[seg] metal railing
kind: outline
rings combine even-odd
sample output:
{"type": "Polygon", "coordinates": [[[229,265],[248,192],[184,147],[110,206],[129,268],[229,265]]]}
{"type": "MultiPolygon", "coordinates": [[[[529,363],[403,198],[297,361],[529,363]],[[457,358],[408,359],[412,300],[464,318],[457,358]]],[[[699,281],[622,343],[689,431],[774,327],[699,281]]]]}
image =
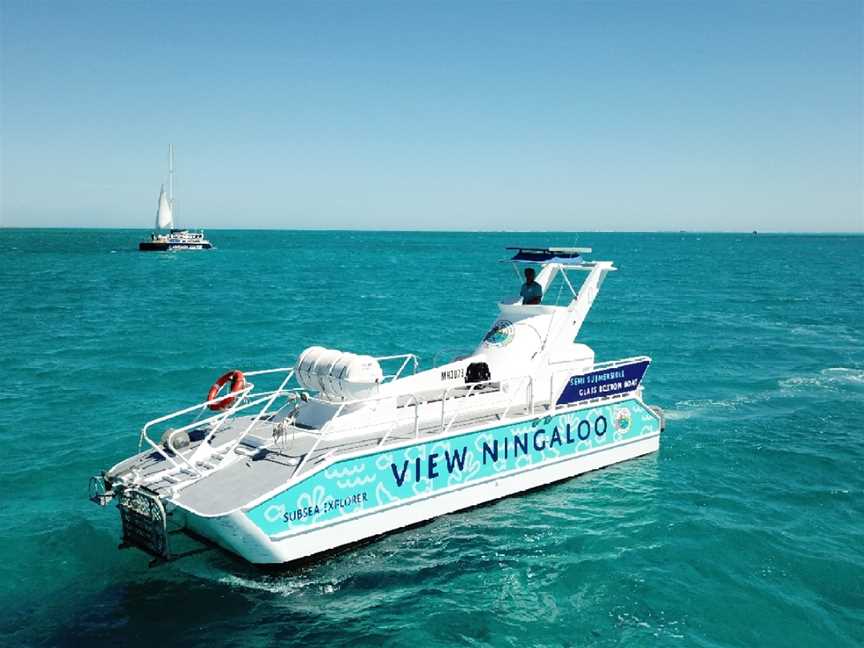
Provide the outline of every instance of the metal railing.
{"type": "MultiPolygon", "coordinates": [[[[463,415],[480,411],[483,407],[472,407],[472,399],[490,386],[498,387],[494,393],[507,393],[512,385],[516,385],[498,419],[505,419],[519,400],[532,417],[536,409],[535,380],[530,374],[496,381],[491,380],[456,386],[426,395],[425,400],[413,393],[389,394],[337,402],[309,396],[298,389],[285,389],[295,374],[294,369],[285,367],[244,373],[246,377],[282,373],[286,374],[276,389],[259,393],[250,398],[256,386],[251,381],[240,389],[148,421],[141,430],[139,438],[139,451],[144,442],[171,464],[176,472],[189,472],[194,477],[204,476],[202,465],[215,455],[227,456],[250,434],[264,417],[278,412],[301,399],[317,402],[336,409],[318,431],[310,449],[304,453],[293,473],[293,480],[299,476],[302,469],[332,432],[349,406],[368,405],[391,399],[395,404],[393,418],[370,416],[371,422],[360,427],[350,427],[355,434],[371,427],[384,430],[376,445],[383,446],[400,425],[408,421],[406,414],[409,408],[413,408],[413,438],[420,438],[421,406],[432,406],[440,393],[441,409],[437,427],[429,435],[447,434],[463,415]],[[234,399],[229,407],[203,419],[199,418],[174,430],[157,442],[149,435],[154,427],[185,415],[206,412],[208,407],[227,398],[234,399]],[[244,430],[224,446],[214,449],[210,442],[230,417],[260,406],[244,430]],[[208,425],[209,429],[201,442],[185,454],[172,443],[178,435],[208,425]],[[281,396],[287,402],[274,412],[270,409],[281,396]],[[461,400],[462,405],[448,413],[448,405],[461,400]]],[[[550,373],[548,408],[554,410],[565,406],[556,403],[556,382],[565,373],[564,387],[571,377],[610,369],[649,359],[646,355],[594,364],[589,371],[573,375],[572,370],[562,369],[550,373]]],[[[388,383],[397,380],[413,360],[415,371],[420,360],[413,354],[379,357],[378,361],[403,360],[396,373],[384,378],[388,383]]],[[[587,399],[586,403],[611,398],[607,396],[587,399]]],[[[488,407],[488,401],[482,405],[488,407]]]]}
{"type": "Polygon", "coordinates": [[[217,394],[214,398],[151,420],[144,425],[139,436],[139,451],[145,442],[178,470],[189,469],[196,477],[204,475],[196,463],[201,459],[202,448],[210,449],[209,443],[226,420],[242,411],[248,410],[261,404],[266,403],[258,412],[248,427],[235,439],[226,451],[230,451],[248,435],[280,395],[291,396],[296,390],[284,390],[294,373],[293,368],[279,368],[250,372],[243,374],[247,377],[284,372],[288,372],[278,389],[261,393],[251,400],[247,399],[256,386],[251,382],[247,382],[244,388],[227,394],[217,394]],[[179,417],[196,412],[203,413],[211,405],[227,398],[234,398],[230,407],[204,419],[197,418],[192,422],[171,431],[167,438],[167,446],[172,449],[173,455],[181,460],[183,466],[173,458],[160,443],[155,442],[147,433],[155,426],[179,417]],[[180,434],[210,424],[210,429],[201,443],[187,456],[175,449],[171,441],[180,434]]]}
{"type": "MultiPolygon", "coordinates": [[[[274,390],[256,393],[254,398],[250,398],[256,385],[248,380],[242,389],[224,394],[218,394],[213,398],[148,421],[142,428],[139,435],[138,451],[145,444],[157,453],[175,469],[168,473],[189,472],[194,478],[205,475],[200,466],[216,453],[226,456],[238,446],[255,428],[263,417],[273,413],[270,409],[278,398],[285,397],[288,401],[275,412],[300,399],[299,389],[285,389],[295,373],[293,366],[279,368],[244,372],[244,378],[279,373],[286,373],[278,388],[274,390]],[[227,421],[240,413],[262,405],[245,429],[226,446],[215,451],[209,443],[227,421]],[[173,443],[180,435],[205,426],[210,426],[205,436],[191,451],[185,453],[173,443]],[[193,413],[198,414],[193,421],[169,432],[166,436],[157,441],[150,436],[154,427],[193,413]],[[229,398],[233,399],[230,406],[209,416],[201,418],[209,406],[229,398]]],[[[416,373],[419,363],[419,357],[411,353],[377,357],[379,363],[397,359],[402,361],[395,373],[386,375],[382,382],[390,382],[398,379],[410,364],[416,373]]],[[[343,403],[341,410],[353,401],[343,403]]]]}
{"type": "MultiPolygon", "coordinates": [[[[289,403],[300,398],[294,391],[284,389],[294,374],[294,369],[290,369],[278,388],[271,393],[269,398],[264,406],[256,415],[244,431],[232,442],[228,448],[224,450],[225,454],[229,453],[235,449],[252,430],[260,420],[268,411],[270,407],[280,395],[287,395],[289,403]]],[[[278,372],[282,370],[280,369],[252,372],[247,375],[259,375],[278,372]]],[[[205,441],[209,441],[215,433],[214,429],[205,441]]],[[[206,446],[202,443],[198,450],[206,446]]],[[[261,396],[266,397],[266,393],[261,396]]]]}
{"type": "MultiPolygon", "coordinates": [[[[529,412],[533,416],[535,408],[533,382],[533,377],[529,375],[516,377],[505,379],[502,381],[484,381],[473,383],[467,392],[463,395],[456,396],[455,398],[468,398],[473,395],[476,389],[480,387],[498,385],[500,391],[500,385],[514,381],[519,381],[518,387],[514,390],[506,407],[500,416],[503,420],[509,412],[517,396],[521,393],[523,385],[527,380],[527,392],[531,396],[527,399],[529,406],[529,412]]],[[[461,387],[452,387],[445,390],[442,400],[441,422],[440,433],[445,435],[450,430],[462,411],[467,409],[467,399],[463,404],[462,408],[454,414],[449,423],[445,427],[445,413],[448,393],[457,389],[465,389],[461,387]]]]}
{"type": "Polygon", "coordinates": [[[379,362],[402,359],[403,361],[396,373],[384,376],[382,382],[391,382],[398,379],[407,366],[409,362],[413,361],[413,371],[416,373],[420,360],[418,356],[414,354],[409,353],[407,354],[401,354],[386,356],[382,356],[374,358],[379,362]]]}
{"type": "MultiPolygon", "coordinates": [[[[414,394],[408,394],[408,402],[402,405],[403,409],[407,407],[409,402],[413,402],[415,414],[414,419],[414,437],[419,438],[419,408],[420,402],[414,394]]],[[[395,414],[392,424],[386,433],[382,437],[378,444],[379,446],[383,445],[395,427],[397,422],[401,419],[395,414]]]]}
{"type": "MultiPolygon", "coordinates": [[[[302,469],[315,453],[331,432],[335,423],[348,405],[370,404],[383,400],[394,400],[399,397],[409,399],[404,403],[396,408],[393,418],[375,421],[364,427],[369,428],[383,427],[390,424],[376,445],[380,447],[385,443],[399,422],[405,420],[404,412],[407,407],[414,407],[414,418],[413,437],[420,438],[420,405],[432,405],[434,400],[422,401],[416,394],[387,395],[371,398],[340,402],[333,416],[321,427],[311,448],[305,452],[294,472],[292,479],[299,479],[302,469]]],[[[527,382],[527,402],[530,414],[534,414],[535,408],[533,378],[527,375],[498,381],[485,381],[471,384],[466,392],[465,386],[453,387],[443,390],[441,397],[441,414],[439,427],[427,434],[447,434],[461,414],[472,411],[467,406],[469,397],[477,394],[477,389],[490,385],[500,385],[513,381],[518,381],[518,387],[513,392],[501,416],[502,420],[510,410],[527,382]],[[463,406],[455,412],[446,424],[446,406],[448,402],[464,398],[463,406]]],[[[309,399],[333,406],[333,402],[316,399],[309,399]]],[[[365,429],[355,427],[351,429],[355,432],[365,429]]]]}

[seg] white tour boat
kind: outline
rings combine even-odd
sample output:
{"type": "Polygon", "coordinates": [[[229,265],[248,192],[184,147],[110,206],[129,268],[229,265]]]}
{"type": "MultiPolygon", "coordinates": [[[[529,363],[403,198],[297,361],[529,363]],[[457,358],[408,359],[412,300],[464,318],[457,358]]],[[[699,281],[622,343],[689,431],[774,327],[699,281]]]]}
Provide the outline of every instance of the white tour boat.
{"type": "Polygon", "coordinates": [[[174,218],[175,212],[174,189],[174,154],[173,145],[169,145],[169,172],[168,181],[169,189],[166,194],[163,184],[160,190],[156,218],[155,231],[150,235],[150,239],[139,243],[139,251],[196,250],[211,249],[213,245],[205,238],[203,230],[194,231],[175,228],[174,218]]]}
{"type": "Polygon", "coordinates": [[[513,267],[540,266],[536,280],[543,289],[545,302],[530,306],[517,297],[500,303],[498,316],[473,353],[424,371],[417,371],[418,358],[411,354],[375,358],[312,346],[301,353],[293,367],[226,373],[212,386],[204,402],[150,421],[140,431],[138,453],[91,479],[90,498],[103,506],[116,498],[122,519],[123,546],[137,546],[161,561],[175,557],[168,539],[173,530],[210,541],[256,564],[273,564],[294,561],[658,450],[663,421],[662,411],[643,402],[641,381],[651,359],[643,356],[596,364],[594,350],[575,340],[607,274],[615,269],[610,261],[587,261],[581,256],[591,250],[572,248],[514,248],[513,267]],[[567,296],[562,305],[550,304],[553,286],[567,296]],[[573,280],[579,272],[586,276],[577,290],[573,280]],[[269,390],[252,384],[272,381],[269,390]]]}

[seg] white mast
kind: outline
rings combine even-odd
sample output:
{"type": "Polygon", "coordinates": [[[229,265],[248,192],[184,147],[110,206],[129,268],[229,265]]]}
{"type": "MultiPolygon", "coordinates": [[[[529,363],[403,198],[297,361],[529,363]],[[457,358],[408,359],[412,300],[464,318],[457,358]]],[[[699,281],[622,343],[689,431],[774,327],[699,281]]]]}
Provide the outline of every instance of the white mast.
{"type": "Polygon", "coordinates": [[[174,197],[174,155],[173,144],[169,144],[169,193],[168,197],[172,214],[172,227],[176,227],[173,221],[176,213],[174,197]]]}

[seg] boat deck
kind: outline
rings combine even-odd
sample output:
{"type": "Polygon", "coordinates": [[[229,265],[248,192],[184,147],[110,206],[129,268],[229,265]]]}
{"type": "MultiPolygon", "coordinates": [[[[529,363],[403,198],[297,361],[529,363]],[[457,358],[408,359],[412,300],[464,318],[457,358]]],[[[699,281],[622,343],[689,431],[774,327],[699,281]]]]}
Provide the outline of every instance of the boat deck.
{"type": "MultiPolygon", "coordinates": [[[[223,468],[183,489],[173,501],[177,504],[206,516],[223,514],[249,503],[292,479],[300,466],[301,474],[314,470],[324,461],[361,450],[384,447],[416,438],[427,439],[441,433],[440,423],[421,427],[417,438],[412,423],[393,430],[381,445],[383,436],[380,432],[341,440],[323,440],[308,458],[304,459],[317,440],[317,436],[299,428],[293,428],[294,438],[289,444],[283,446],[277,442],[259,449],[257,453],[223,468]]],[[[481,423],[501,420],[499,413],[490,411],[483,413],[478,412],[458,421],[450,428],[449,433],[481,423]]],[[[513,412],[513,416],[523,416],[527,411],[524,407],[521,411],[513,412]]]]}
{"type": "MultiPolygon", "coordinates": [[[[396,417],[390,422],[376,424],[364,429],[347,427],[325,431],[323,439],[319,430],[301,427],[286,419],[288,413],[278,412],[262,417],[250,432],[246,432],[255,416],[236,416],[224,422],[209,441],[214,450],[208,460],[195,462],[195,471],[187,464],[212,428],[206,424],[189,431],[191,444],[178,453],[150,451],[140,453],[115,466],[111,472],[112,476],[124,475],[123,482],[144,487],[162,498],[206,516],[220,515],[249,503],[301,474],[315,470],[322,462],[363,450],[383,448],[415,438],[426,439],[485,423],[514,419],[528,414],[529,406],[515,406],[506,411],[502,404],[503,393],[496,387],[482,392],[454,393],[453,411],[447,410],[447,423],[442,425],[442,405],[447,393],[437,389],[420,395],[419,401],[401,397],[397,400],[396,417]]],[[[535,413],[546,412],[550,403],[534,403],[535,413]]]]}

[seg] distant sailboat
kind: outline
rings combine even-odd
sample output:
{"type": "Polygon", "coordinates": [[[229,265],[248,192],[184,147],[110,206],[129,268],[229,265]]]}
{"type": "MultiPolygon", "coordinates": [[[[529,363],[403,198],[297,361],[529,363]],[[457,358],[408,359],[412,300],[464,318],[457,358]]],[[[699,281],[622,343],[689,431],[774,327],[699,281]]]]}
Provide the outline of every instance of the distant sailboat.
{"type": "Polygon", "coordinates": [[[213,246],[205,239],[203,230],[193,231],[182,229],[175,229],[174,217],[175,205],[173,191],[174,161],[174,154],[173,145],[169,145],[169,191],[165,192],[164,183],[160,189],[155,225],[156,231],[151,233],[150,240],[139,242],[139,251],[162,251],[178,249],[209,249],[213,246]],[[162,233],[163,230],[168,230],[167,234],[162,233]]]}

